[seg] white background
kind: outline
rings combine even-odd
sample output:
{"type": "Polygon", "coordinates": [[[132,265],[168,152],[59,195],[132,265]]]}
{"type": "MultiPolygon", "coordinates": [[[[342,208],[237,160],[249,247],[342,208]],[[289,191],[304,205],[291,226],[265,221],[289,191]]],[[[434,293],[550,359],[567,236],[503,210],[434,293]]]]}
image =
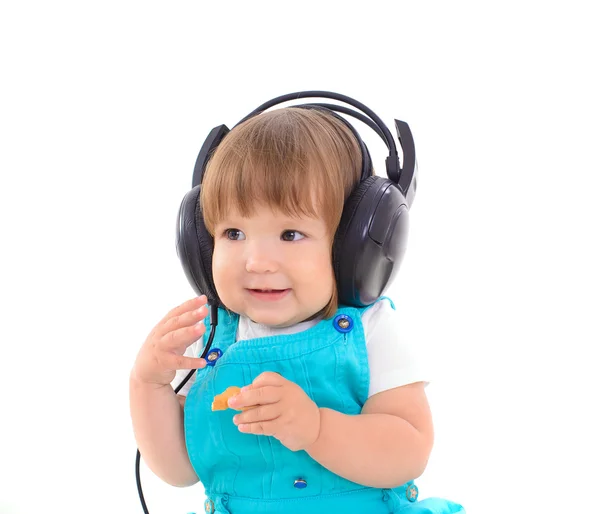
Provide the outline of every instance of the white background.
{"type": "MultiPolygon", "coordinates": [[[[0,9],[0,214],[1,232],[0,513],[141,513],[134,481],[135,446],[129,417],[127,376],[144,337],[166,312],[193,295],[174,252],[175,221],[179,203],[190,186],[194,162],[205,136],[216,124],[232,125],[264,101],[284,93],[312,89],[336,91],[365,102],[392,128],[394,117],[407,121],[414,132],[420,169],[419,190],[413,207],[409,248],[396,283],[389,290],[407,322],[401,329],[425,349],[436,374],[428,390],[436,425],[436,445],[426,472],[418,482],[422,497],[445,496],[463,504],[469,514],[598,512],[599,455],[598,392],[599,233],[597,204],[599,179],[598,20],[591,2],[306,2],[190,2],[25,2],[5,2],[0,9]]],[[[202,486],[179,490],[161,482],[144,465],[141,476],[151,514],[202,512],[202,486]]],[[[383,142],[357,121],[380,174],[385,154],[383,142]]]]}

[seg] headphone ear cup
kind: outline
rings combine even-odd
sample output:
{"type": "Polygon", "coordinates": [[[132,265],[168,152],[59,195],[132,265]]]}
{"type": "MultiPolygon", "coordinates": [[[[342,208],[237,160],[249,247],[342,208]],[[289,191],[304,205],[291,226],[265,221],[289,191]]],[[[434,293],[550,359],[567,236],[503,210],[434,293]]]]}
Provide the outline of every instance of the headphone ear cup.
{"type": "Polygon", "coordinates": [[[397,272],[405,252],[408,236],[409,214],[405,199],[397,185],[388,179],[377,176],[371,176],[357,187],[346,201],[339,226],[334,239],[333,256],[334,269],[338,291],[339,303],[360,307],[372,304],[376,299],[380,297],[397,272]]]}
{"type": "Polygon", "coordinates": [[[187,193],[181,203],[178,216],[176,235],[176,250],[189,283],[198,295],[206,294],[209,305],[221,305],[212,277],[212,256],[214,245],[213,239],[204,225],[203,217],[199,198],[201,186],[197,185],[187,193]]]}

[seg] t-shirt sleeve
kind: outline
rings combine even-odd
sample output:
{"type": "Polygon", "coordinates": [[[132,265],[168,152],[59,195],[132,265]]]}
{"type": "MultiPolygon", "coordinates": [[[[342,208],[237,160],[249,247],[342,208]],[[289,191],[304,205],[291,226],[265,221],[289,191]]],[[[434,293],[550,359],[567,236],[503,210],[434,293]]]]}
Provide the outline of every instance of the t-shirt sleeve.
{"type": "Polygon", "coordinates": [[[393,308],[388,300],[382,299],[363,313],[362,320],[366,341],[370,374],[369,397],[380,392],[397,387],[421,381],[428,383],[430,378],[424,362],[422,352],[407,340],[402,331],[402,319],[398,312],[393,308]]]}
{"type": "MultiPolygon", "coordinates": [[[[198,357],[201,355],[203,339],[201,338],[190,345],[184,353],[184,356],[193,357],[198,357]]],[[[191,369],[176,370],[176,375],[174,379],[171,383],[173,389],[176,389],[189,373],[191,369]]],[[[196,375],[195,372],[177,394],[184,396],[186,397],[195,380],[196,375]]]]}

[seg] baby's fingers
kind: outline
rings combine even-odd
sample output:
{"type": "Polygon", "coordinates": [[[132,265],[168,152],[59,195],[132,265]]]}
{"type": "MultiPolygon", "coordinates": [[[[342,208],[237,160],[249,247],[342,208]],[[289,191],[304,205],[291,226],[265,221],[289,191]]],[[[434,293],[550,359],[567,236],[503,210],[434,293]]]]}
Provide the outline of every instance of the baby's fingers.
{"type": "Polygon", "coordinates": [[[159,321],[158,327],[163,326],[167,323],[174,318],[177,318],[184,314],[191,312],[203,306],[207,303],[207,298],[205,295],[201,295],[201,296],[193,298],[187,301],[175,308],[168,312],[160,322],[159,321]]]}
{"type": "Polygon", "coordinates": [[[207,363],[205,359],[189,357],[180,355],[172,354],[165,354],[163,357],[163,363],[167,368],[172,370],[189,369],[201,369],[205,367],[207,363]]]}
{"type": "Polygon", "coordinates": [[[204,335],[206,328],[203,322],[201,322],[193,325],[180,328],[167,333],[160,340],[160,347],[164,350],[176,353],[183,354],[186,348],[199,339],[204,335]]]}
{"type": "MultiPolygon", "coordinates": [[[[195,324],[203,320],[208,314],[208,308],[204,305],[196,309],[184,312],[169,319],[163,324],[158,326],[156,334],[160,337],[165,335],[170,336],[170,333],[174,332],[182,328],[188,327],[193,329],[195,324]]],[[[199,324],[203,326],[203,323],[199,324]]]]}

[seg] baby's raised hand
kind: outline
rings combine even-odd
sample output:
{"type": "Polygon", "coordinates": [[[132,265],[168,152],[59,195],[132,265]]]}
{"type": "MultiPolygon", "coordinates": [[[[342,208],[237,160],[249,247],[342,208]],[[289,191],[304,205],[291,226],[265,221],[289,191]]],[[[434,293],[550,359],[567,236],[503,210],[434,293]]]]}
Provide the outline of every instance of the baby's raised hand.
{"type": "Polygon", "coordinates": [[[251,385],[243,387],[239,394],[229,399],[229,406],[237,409],[250,406],[254,407],[240,414],[235,415],[233,419],[241,432],[262,435],[269,435],[275,437],[285,446],[293,451],[304,450],[313,444],[318,438],[320,427],[320,410],[300,386],[273,372],[264,372],[255,379],[251,385]]]}
{"type": "Polygon", "coordinates": [[[207,299],[204,295],[192,299],[173,309],[153,328],[137,355],[133,370],[136,378],[142,382],[161,386],[170,384],[174,378],[178,369],[197,369],[206,367],[206,361],[202,359],[183,356],[186,349],[203,335],[206,327],[202,321],[209,314],[206,305],[207,299]]]}

